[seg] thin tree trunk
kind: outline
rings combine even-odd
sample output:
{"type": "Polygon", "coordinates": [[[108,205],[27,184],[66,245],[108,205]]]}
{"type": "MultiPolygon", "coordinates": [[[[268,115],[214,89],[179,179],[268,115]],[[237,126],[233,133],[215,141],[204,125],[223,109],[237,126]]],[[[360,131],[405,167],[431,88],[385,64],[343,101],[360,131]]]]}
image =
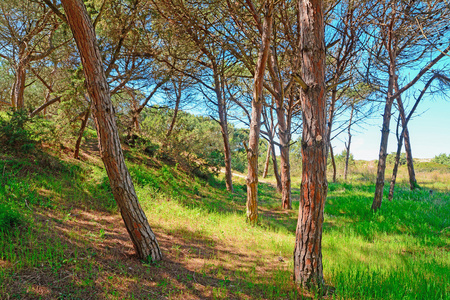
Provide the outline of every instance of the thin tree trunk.
{"type": "MultiPolygon", "coordinates": [[[[334,153],[331,143],[331,141],[327,144],[329,144],[327,153],[328,152],[329,152],[331,159],[333,170],[333,176],[332,178],[334,184],[336,181],[337,173],[337,169],[335,160],[334,153]]],[[[328,158],[328,155],[327,156],[328,158]]]]}
{"type": "Polygon", "coordinates": [[[350,153],[351,140],[352,138],[351,132],[351,128],[354,110],[354,104],[352,104],[352,107],[349,121],[348,130],[348,142],[346,145],[346,156],[344,172],[344,180],[346,181],[347,179],[349,163],[350,153]]]}
{"type": "Polygon", "coordinates": [[[99,141],[100,154],[106,169],[114,197],[120,209],[121,214],[136,251],[139,258],[157,261],[163,258],[155,236],[140,205],[128,170],[125,163],[121,147],[112,103],[99,49],[97,43],[94,29],[82,0],[61,0],[67,19],[77,45],[81,58],[86,79],[86,84],[93,106],[93,114],[96,124],[99,141]]]}
{"type": "Polygon", "coordinates": [[[89,103],[89,106],[82,121],[82,122],[78,136],[75,147],[74,156],[72,156],[76,159],[79,159],[79,152],[83,135],[84,132],[87,125],[91,109],[91,105],[89,103]]]}
{"type": "Polygon", "coordinates": [[[391,111],[394,98],[392,98],[395,73],[395,62],[391,60],[389,74],[388,94],[387,97],[383,116],[383,120],[381,140],[380,144],[379,157],[377,172],[376,186],[374,199],[371,207],[374,211],[378,210],[381,206],[385,181],[385,176],[386,162],[388,141],[389,133],[390,129],[391,111]]]}
{"type": "Polygon", "coordinates": [[[268,142],[267,151],[265,162],[265,165],[262,177],[265,178],[267,177],[270,161],[271,153],[271,146],[270,142],[268,142]]]}
{"type": "Polygon", "coordinates": [[[168,130],[166,134],[166,137],[169,138],[175,126],[179,109],[179,105],[181,100],[181,92],[179,93],[177,92],[175,105],[174,112],[171,123],[168,130]]]}
{"type": "Polygon", "coordinates": [[[275,94],[274,96],[276,105],[276,109],[278,124],[278,135],[280,142],[280,168],[282,192],[282,209],[292,209],[291,192],[290,163],[289,165],[289,149],[290,133],[287,126],[284,102],[284,95],[280,80],[277,75],[279,72],[275,55],[274,55],[273,50],[269,58],[268,65],[269,72],[273,83],[275,94]]]}
{"type": "MultiPolygon", "coordinates": [[[[401,98],[400,94],[397,98],[397,102],[401,119],[403,131],[403,135],[407,162],[408,173],[409,175],[410,189],[413,190],[418,186],[415,174],[413,159],[408,129],[406,119],[405,112],[401,98]]],[[[394,84],[395,92],[398,92],[399,89],[398,84],[398,78],[396,78],[394,84]]]]}
{"type": "Polygon", "coordinates": [[[388,200],[391,201],[392,201],[393,197],[396,180],[397,175],[398,171],[399,164],[401,153],[402,146],[403,140],[404,135],[400,135],[399,137],[398,135],[398,140],[397,149],[396,153],[395,160],[392,177],[391,179],[389,193],[388,200]]]}
{"type": "Polygon", "coordinates": [[[281,177],[278,168],[278,163],[275,150],[275,146],[272,142],[271,144],[271,148],[272,148],[271,152],[274,175],[276,179],[277,187],[277,192],[281,193],[282,191],[281,177]]]}
{"type": "Polygon", "coordinates": [[[264,19],[262,29],[262,42],[259,50],[258,59],[256,66],[254,78],[254,84],[252,102],[252,108],[250,129],[249,140],[249,144],[246,150],[248,163],[247,186],[247,201],[246,205],[247,211],[247,220],[254,225],[257,221],[258,215],[257,199],[258,179],[258,165],[259,139],[261,123],[261,118],[263,101],[263,97],[262,93],[264,76],[267,61],[270,49],[270,41],[272,33],[272,23],[273,3],[271,0],[267,0],[264,5],[264,19]]]}
{"type": "Polygon", "coordinates": [[[301,65],[301,76],[307,88],[301,90],[303,127],[302,144],[302,181],[300,195],[299,211],[294,254],[294,281],[299,285],[309,288],[315,286],[320,288],[324,286],[321,244],[322,238],[324,204],[327,193],[327,182],[326,173],[327,159],[326,155],[327,149],[326,107],[325,68],[325,54],[323,4],[321,0],[299,0],[299,7],[300,45],[301,65]]]}

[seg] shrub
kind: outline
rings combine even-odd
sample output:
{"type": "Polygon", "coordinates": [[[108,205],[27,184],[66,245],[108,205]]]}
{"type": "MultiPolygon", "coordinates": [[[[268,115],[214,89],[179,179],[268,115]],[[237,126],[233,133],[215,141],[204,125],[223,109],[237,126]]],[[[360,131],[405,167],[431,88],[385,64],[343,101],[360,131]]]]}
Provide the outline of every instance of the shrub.
{"type": "MultiPolygon", "coordinates": [[[[392,153],[387,155],[386,162],[389,164],[393,165],[395,164],[396,152],[392,152],[392,153]]],[[[399,161],[399,165],[405,165],[407,163],[406,154],[407,153],[401,153],[399,161]]]]}
{"type": "Polygon", "coordinates": [[[439,155],[435,156],[432,160],[432,162],[444,165],[449,165],[450,167],[450,154],[448,155],[442,153],[439,155]]]}
{"type": "Polygon", "coordinates": [[[0,203],[0,231],[7,231],[14,227],[15,227],[22,224],[23,222],[23,217],[20,213],[8,206],[2,203],[0,203]]]}

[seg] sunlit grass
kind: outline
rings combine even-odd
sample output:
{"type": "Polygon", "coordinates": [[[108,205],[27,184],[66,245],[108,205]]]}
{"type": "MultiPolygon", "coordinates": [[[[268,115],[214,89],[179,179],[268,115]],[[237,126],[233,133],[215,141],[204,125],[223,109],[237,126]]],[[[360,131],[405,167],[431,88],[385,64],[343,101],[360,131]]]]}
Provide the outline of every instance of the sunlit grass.
{"type": "MultiPolygon", "coordinates": [[[[295,299],[302,296],[292,283],[293,253],[298,210],[299,178],[293,179],[293,210],[287,212],[280,209],[281,201],[273,186],[273,177],[259,187],[260,222],[256,227],[245,222],[246,179],[234,177],[234,194],[226,192],[223,176],[202,180],[182,172],[175,166],[162,165],[158,168],[150,168],[135,161],[128,163],[141,204],[155,233],[165,247],[166,262],[154,265],[142,264],[127,258],[123,261],[103,260],[97,254],[101,247],[115,236],[114,227],[124,225],[112,223],[106,227],[104,219],[95,220],[94,215],[104,214],[117,216],[117,209],[114,203],[106,174],[100,163],[96,164],[70,161],[56,163],[58,174],[52,173],[53,167],[37,167],[35,162],[12,159],[1,161],[0,204],[10,207],[4,220],[17,220],[0,230],[0,296],[11,295],[11,284],[43,272],[55,282],[67,280],[68,284],[59,290],[48,285],[49,299],[60,291],[62,297],[82,298],[87,295],[109,299],[170,297],[177,299],[203,297],[226,299],[232,298],[295,299]],[[85,211],[85,219],[72,212],[76,209],[85,211]],[[185,271],[171,270],[175,266],[185,271]],[[152,275],[157,270],[159,275],[152,275]]],[[[374,191],[372,163],[358,163],[358,170],[354,165],[348,182],[329,183],[329,190],[325,210],[323,242],[324,275],[327,284],[336,288],[335,294],[327,297],[338,299],[450,299],[450,215],[449,174],[441,170],[417,171],[417,178],[423,189],[414,191],[408,189],[405,168],[401,168],[399,182],[393,202],[384,201],[380,210],[374,214],[370,209],[374,191]]],[[[17,297],[40,297],[36,285],[31,283],[14,292],[17,297]]],[[[314,293],[305,295],[315,297],[314,293]]]]}

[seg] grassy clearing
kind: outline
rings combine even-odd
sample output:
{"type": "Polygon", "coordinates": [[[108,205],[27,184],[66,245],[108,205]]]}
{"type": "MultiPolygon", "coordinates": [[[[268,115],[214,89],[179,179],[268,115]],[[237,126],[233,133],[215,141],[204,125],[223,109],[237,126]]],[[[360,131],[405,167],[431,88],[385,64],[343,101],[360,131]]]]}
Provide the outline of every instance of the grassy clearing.
{"type": "MultiPolygon", "coordinates": [[[[169,166],[155,160],[128,154],[128,164],[139,198],[164,253],[164,261],[154,264],[143,263],[137,260],[113,200],[106,175],[97,158],[93,157],[82,162],[48,156],[25,158],[3,157],[0,166],[0,298],[13,299],[298,299],[318,298],[315,294],[297,290],[292,283],[292,256],[294,244],[298,202],[294,201],[294,211],[281,211],[279,197],[271,184],[262,183],[260,187],[260,224],[254,228],[245,222],[245,180],[235,177],[235,194],[226,193],[223,178],[199,179],[183,173],[175,166],[169,166]]],[[[325,281],[336,288],[336,293],[327,299],[450,299],[450,197],[447,170],[418,170],[419,184],[425,188],[411,193],[402,177],[393,202],[385,201],[377,214],[370,211],[374,188],[372,166],[360,164],[347,183],[330,183],[325,215],[323,243],[325,281]],[[431,196],[428,189],[435,190],[431,196]]],[[[299,180],[295,178],[293,185],[294,200],[298,199],[299,180]]]]}

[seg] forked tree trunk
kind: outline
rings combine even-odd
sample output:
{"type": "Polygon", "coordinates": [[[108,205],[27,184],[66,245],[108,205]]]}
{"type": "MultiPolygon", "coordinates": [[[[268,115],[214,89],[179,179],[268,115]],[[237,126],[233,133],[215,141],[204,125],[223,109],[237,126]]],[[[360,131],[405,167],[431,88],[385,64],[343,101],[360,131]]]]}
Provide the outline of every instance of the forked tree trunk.
{"type": "Polygon", "coordinates": [[[320,288],[324,286],[321,244],[322,238],[324,204],[327,193],[327,186],[326,169],[327,161],[326,152],[327,144],[325,84],[325,52],[324,31],[323,4],[321,0],[299,0],[300,39],[299,43],[301,59],[301,76],[307,88],[301,89],[303,130],[302,141],[302,181],[300,194],[299,213],[296,235],[296,241],[294,253],[294,280],[297,284],[307,288],[315,286],[320,288]]]}
{"type": "MultiPolygon", "coordinates": [[[[410,189],[413,190],[418,186],[415,174],[413,159],[410,141],[405,112],[401,98],[401,96],[397,96],[397,102],[398,106],[403,129],[402,129],[406,155],[408,172],[409,175],[410,189]]],[[[398,92],[399,89],[398,84],[398,79],[397,77],[394,84],[395,92],[398,92]]]]}
{"type": "Polygon", "coordinates": [[[99,141],[100,154],[106,169],[114,197],[120,209],[121,214],[136,251],[139,258],[144,259],[159,260],[163,258],[155,236],[150,227],[144,212],[140,205],[128,170],[125,163],[120,143],[114,112],[114,108],[111,101],[101,57],[92,23],[87,13],[86,8],[81,0],[61,0],[66,16],[78,48],[85,73],[87,89],[93,104],[93,114],[96,124],[99,141]]]}
{"type": "Polygon", "coordinates": [[[262,29],[262,42],[259,50],[254,79],[254,84],[252,102],[251,124],[250,125],[249,144],[246,150],[248,163],[247,186],[247,201],[246,205],[247,211],[247,220],[254,225],[257,221],[258,215],[257,197],[258,181],[258,169],[259,139],[261,123],[261,119],[263,100],[262,90],[265,70],[270,48],[270,41],[272,33],[272,23],[273,3],[271,0],[267,0],[264,5],[264,19],[262,29]]]}
{"type": "Polygon", "coordinates": [[[265,178],[267,177],[270,161],[271,153],[271,145],[269,141],[267,147],[267,152],[265,161],[265,165],[262,177],[265,178]]]}
{"type": "Polygon", "coordinates": [[[354,110],[354,104],[352,104],[352,105],[348,128],[348,143],[344,146],[346,146],[346,155],[344,173],[344,180],[347,180],[348,171],[349,165],[350,151],[352,135],[351,134],[351,128],[354,110]]]}

